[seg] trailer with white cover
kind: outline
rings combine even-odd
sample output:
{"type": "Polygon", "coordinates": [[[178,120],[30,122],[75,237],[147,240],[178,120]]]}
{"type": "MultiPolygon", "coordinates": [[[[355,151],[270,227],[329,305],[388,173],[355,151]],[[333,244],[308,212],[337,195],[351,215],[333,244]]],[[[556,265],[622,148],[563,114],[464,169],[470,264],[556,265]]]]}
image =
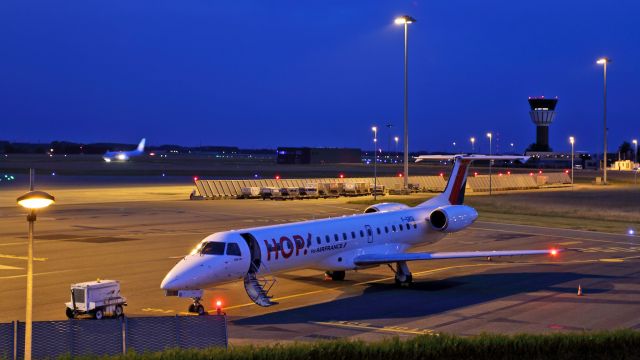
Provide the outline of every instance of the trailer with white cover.
{"type": "Polygon", "coordinates": [[[124,315],[123,306],[127,305],[126,298],[120,295],[120,285],[118,280],[98,280],[94,281],[79,283],[71,285],[71,301],[66,303],[66,314],[68,318],[73,319],[80,315],[90,315],[94,318],[99,320],[108,315],[114,317],[120,317],[124,315]]]}

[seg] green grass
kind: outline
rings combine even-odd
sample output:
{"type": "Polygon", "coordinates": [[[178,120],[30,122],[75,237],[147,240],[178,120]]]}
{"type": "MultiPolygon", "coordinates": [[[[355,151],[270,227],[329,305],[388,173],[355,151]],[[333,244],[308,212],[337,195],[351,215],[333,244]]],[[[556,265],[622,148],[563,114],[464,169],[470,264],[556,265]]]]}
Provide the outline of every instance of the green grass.
{"type": "MultiPolygon", "coordinates": [[[[584,230],[623,233],[640,223],[640,212],[637,205],[640,201],[640,189],[632,186],[609,187],[605,188],[592,186],[578,186],[574,190],[568,189],[545,191],[531,191],[495,194],[491,197],[485,194],[466,196],[465,204],[473,207],[479,212],[479,220],[485,221],[566,228],[584,230]]],[[[430,194],[410,197],[388,197],[382,200],[386,202],[399,202],[414,206],[434,196],[430,194]]],[[[351,201],[352,204],[368,205],[376,203],[373,199],[351,201]]]]}
{"type": "MultiPolygon", "coordinates": [[[[431,336],[419,336],[403,341],[396,338],[375,342],[369,342],[341,340],[309,343],[296,343],[288,345],[275,345],[262,347],[250,346],[233,347],[228,350],[215,348],[199,350],[189,350],[173,349],[155,353],[130,353],[125,356],[103,357],[103,359],[144,360],[187,359],[191,360],[218,359],[282,360],[297,359],[320,360],[365,359],[375,360],[450,359],[486,359],[490,360],[513,359],[523,360],[534,359],[565,359],[569,360],[600,359],[640,359],[640,332],[632,330],[618,330],[614,331],[575,333],[562,333],[543,335],[522,334],[514,336],[485,334],[467,337],[449,335],[431,336]]],[[[93,359],[98,357],[80,357],[79,359],[93,359]]]]}

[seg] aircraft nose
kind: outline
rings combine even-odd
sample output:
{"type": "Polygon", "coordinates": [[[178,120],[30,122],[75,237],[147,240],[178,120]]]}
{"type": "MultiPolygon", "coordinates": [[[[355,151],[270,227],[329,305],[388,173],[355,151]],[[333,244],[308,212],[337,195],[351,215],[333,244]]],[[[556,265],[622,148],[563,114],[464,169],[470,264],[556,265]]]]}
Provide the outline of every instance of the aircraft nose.
{"type": "Polygon", "coordinates": [[[186,257],[176,264],[166,275],[160,285],[160,288],[164,290],[188,290],[201,288],[207,280],[207,272],[205,264],[205,259],[199,255],[191,255],[186,257]]]}

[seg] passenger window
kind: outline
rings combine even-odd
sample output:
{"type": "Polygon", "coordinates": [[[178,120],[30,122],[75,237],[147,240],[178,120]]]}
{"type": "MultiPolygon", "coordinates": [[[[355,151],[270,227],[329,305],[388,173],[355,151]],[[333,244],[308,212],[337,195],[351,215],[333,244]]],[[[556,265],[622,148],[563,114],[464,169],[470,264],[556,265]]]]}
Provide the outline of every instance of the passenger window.
{"type": "Polygon", "coordinates": [[[327,234],[325,238],[326,242],[326,243],[330,243],[330,236],[328,235],[327,234]]]}
{"type": "Polygon", "coordinates": [[[360,230],[360,237],[364,237],[364,231],[362,230],[360,230]]]}
{"type": "Polygon", "coordinates": [[[372,229],[371,228],[367,228],[367,230],[368,236],[372,236],[372,229]]]}
{"type": "Polygon", "coordinates": [[[347,234],[345,233],[341,234],[343,235],[343,240],[345,240],[346,242],[347,238],[347,234]]]}
{"type": "Polygon", "coordinates": [[[414,229],[417,229],[417,225],[415,222],[413,225],[414,229]]]}
{"type": "Polygon", "coordinates": [[[392,225],[392,231],[395,232],[396,232],[396,228],[395,225],[392,225]]]}
{"type": "Polygon", "coordinates": [[[388,227],[386,226],[383,228],[385,229],[385,233],[388,233],[389,231],[388,227]]]}
{"type": "Polygon", "coordinates": [[[352,231],[351,234],[353,240],[354,238],[355,240],[356,236],[355,232],[352,231]]]}
{"type": "Polygon", "coordinates": [[[334,237],[335,241],[339,241],[339,237],[338,234],[334,234],[334,237]]]}
{"type": "Polygon", "coordinates": [[[380,235],[381,233],[381,232],[380,228],[375,229],[377,230],[377,234],[380,235]]]}
{"type": "Polygon", "coordinates": [[[241,256],[241,253],[239,245],[236,243],[230,242],[229,244],[228,242],[226,253],[227,255],[236,256],[241,256]]]}
{"type": "Polygon", "coordinates": [[[207,242],[203,247],[201,251],[201,254],[212,255],[223,255],[224,253],[225,246],[226,244],[222,242],[207,242]]]}
{"type": "Polygon", "coordinates": [[[403,231],[403,226],[401,223],[399,226],[399,230],[402,231],[403,231]]]}
{"type": "Polygon", "coordinates": [[[321,243],[321,239],[320,236],[317,236],[316,240],[318,245],[322,244],[321,243]]]}

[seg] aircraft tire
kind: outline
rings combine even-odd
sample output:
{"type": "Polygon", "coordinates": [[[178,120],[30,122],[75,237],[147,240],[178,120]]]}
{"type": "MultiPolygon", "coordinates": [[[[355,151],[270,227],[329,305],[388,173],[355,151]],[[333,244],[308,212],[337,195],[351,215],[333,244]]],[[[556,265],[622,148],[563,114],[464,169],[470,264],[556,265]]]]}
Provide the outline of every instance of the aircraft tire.
{"type": "Polygon", "coordinates": [[[195,306],[197,305],[193,304],[190,304],[188,308],[188,312],[190,313],[194,313],[196,312],[195,310],[195,306]]]}
{"type": "Polygon", "coordinates": [[[342,281],[345,279],[346,273],[345,271],[326,271],[327,275],[330,276],[333,281],[342,281]]]}
{"type": "Polygon", "coordinates": [[[206,314],[205,310],[203,306],[199,304],[195,306],[195,312],[199,315],[206,315],[206,314]]]}

